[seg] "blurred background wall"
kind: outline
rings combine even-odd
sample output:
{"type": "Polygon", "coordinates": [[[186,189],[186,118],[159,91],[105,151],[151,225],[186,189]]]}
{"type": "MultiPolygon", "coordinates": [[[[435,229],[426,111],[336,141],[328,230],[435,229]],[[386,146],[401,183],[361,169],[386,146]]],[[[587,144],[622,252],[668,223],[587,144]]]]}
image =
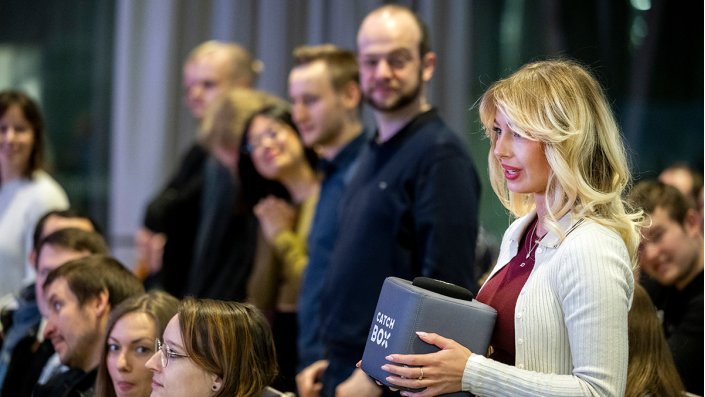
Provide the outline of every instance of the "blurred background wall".
{"type": "MultiPolygon", "coordinates": [[[[206,39],[233,40],[247,47],[266,65],[257,87],[285,97],[293,47],[328,42],[354,50],[357,27],[365,14],[386,1],[369,0],[0,0],[0,88],[24,88],[41,102],[47,121],[52,172],[68,192],[72,205],[90,213],[103,226],[117,255],[130,264],[133,234],[140,223],[146,203],[171,174],[197,129],[182,103],[181,66],[190,49],[206,39]]],[[[555,56],[570,56],[591,67],[606,88],[626,139],[635,179],[654,177],[663,168],[677,160],[703,170],[703,1],[627,0],[409,0],[397,2],[415,9],[429,25],[433,46],[440,60],[430,87],[430,98],[454,129],[463,135],[484,178],[481,219],[485,227],[498,238],[511,219],[495,199],[485,175],[488,144],[480,129],[475,103],[487,86],[528,61],[555,56]]]]}

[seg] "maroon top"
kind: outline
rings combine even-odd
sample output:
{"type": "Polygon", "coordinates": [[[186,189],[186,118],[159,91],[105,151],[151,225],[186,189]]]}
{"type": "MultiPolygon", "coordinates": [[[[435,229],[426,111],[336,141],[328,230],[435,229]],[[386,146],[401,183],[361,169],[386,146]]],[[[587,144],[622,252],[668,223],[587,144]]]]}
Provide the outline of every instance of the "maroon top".
{"type": "Polygon", "coordinates": [[[491,346],[488,357],[500,362],[513,366],[515,362],[515,327],[514,318],[516,302],[519,294],[534,267],[536,246],[540,240],[535,231],[536,223],[536,217],[528,226],[521,240],[517,254],[505,266],[486,282],[477,296],[477,300],[494,308],[498,312],[492,338],[490,342],[491,346]]]}

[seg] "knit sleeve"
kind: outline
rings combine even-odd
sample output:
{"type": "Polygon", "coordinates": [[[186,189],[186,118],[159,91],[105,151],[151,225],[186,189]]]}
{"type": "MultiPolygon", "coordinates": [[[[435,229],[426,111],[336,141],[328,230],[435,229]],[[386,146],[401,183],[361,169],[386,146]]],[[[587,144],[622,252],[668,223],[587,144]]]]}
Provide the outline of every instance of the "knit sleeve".
{"type": "Polygon", "coordinates": [[[628,255],[621,239],[616,235],[595,224],[569,236],[561,245],[536,283],[535,298],[526,304],[532,304],[531,316],[520,317],[523,312],[517,312],[517,318],[534,323],[526,329],[541,332],[555,332],[556,338],[543,339],[527,332],[523,337],[530,340],[515,340],[517,344],[534,343],[523,361],[512,367],[475,354],[467,362],[462,382],[463,390],[485,396],[621,396],[625,391],[628,357],[627,317],[633,291],[633,282],[628,255]],[[554,330],[541,328],[561,317],[563,324],[554,330]],[[567,361],[569,370],[563,372],[551,370],[559,367],[567,361]]]}

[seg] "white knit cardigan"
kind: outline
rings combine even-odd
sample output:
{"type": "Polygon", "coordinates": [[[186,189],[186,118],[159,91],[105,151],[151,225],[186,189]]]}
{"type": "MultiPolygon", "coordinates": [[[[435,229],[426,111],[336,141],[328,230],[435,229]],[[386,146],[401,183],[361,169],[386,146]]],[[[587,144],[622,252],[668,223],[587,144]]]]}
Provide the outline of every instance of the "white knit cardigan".
{"type": "MultiPolygon", "coordinates": [[[[617,233],[590,220],[575,219],[569,213],[558,222],[567,234],[564,240],[550,231],[544,236],[536,250],[535,266],[518,297],[515,310],[515,337],[516,357],[515,366],[506,365],[474,353],[467,361],[461,388],[479,396],[622,396],[625,390],[628,358],[628,340],[627,317],[633,294],[634,283],[629,256],[625,244],[617,233]]],[[[508,229],[503,238],[497,263],[490,277],[503,268],[518,251],[518,244],[524,231],[536,214],[531,213],[515,221],[508,229]]]]}

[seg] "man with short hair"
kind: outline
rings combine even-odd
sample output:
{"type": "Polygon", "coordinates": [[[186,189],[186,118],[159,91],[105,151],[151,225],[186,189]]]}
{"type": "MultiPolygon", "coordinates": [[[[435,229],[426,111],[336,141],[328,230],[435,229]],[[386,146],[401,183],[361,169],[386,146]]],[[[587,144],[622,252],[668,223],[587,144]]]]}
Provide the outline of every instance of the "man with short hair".
{"type": "MultiPolygon", "coordinates": [[[[228,218],[222,214],[230,212],[236,189],[229,170],[209,155],[200,135],[195,141],[184,156],[176,173],[164,189],[151,200],[145,212],[144,225],[135,235],[140,258],[139,272],[151,275],[146,284],[158,286],[179,298],[187,294],[203,295],[198,290],[203,286],[190,285],[188,277],[193,268],[201,265],[225,236],[228,218]]],[[[183,80],[185,103],[199,124],[203,119],[207,109],[216,99],[229,90],[236,87],[248,88],[254,85],[258,74],[262,68],[261,62],[255,59],[242,47],[234,43],[209,41],[199,45],[191,51],[183,67],[183,80]]]]}
{"type": "Polygon", "coordinates": [[[639,263],[642,271],[658,284],[657,289],[646,280],[645,285],[658,309],[663,313],[664,330],[676,365],[687,391],[699,395],[703,395],[703,360],[704,356],[703,333],[704,310],[703,301],[703,282],[704,252],[703,237],[700,232],[698,218],[692,202],[675,187],[656,181],[644,181],[637,184],[630,193],[629,197],[632,202],[643,209],[648,217],[647,225],[643,231],[643,238],[640,248],[639,263]]]}
{"type": "MultiPolygon", "coordinates": [[[[13,357],[21,353],[13,353],[15,347],[21,340],[31,338],[33,341],[36,334],[41,342],[41,336],[37,332],[40,323],[41,317],[37,301],[36,279],[34,283],[22,289],[18,294],[12,308],[8,309],[7,316],[3,315],[3,341],[0,353],[0,396],[9,395],[21,395],[19,394],[5,394],[4,382],[10,362],[14,361],[13,357]]],[[[37,252],[42,239],[56,231],[64,228],[73,227],[89,231],[96,231],[96,225],[91,218],[74,209],[48,211],[38,220],[33,233],[33,245],[29,255],[29,260],[37,273],[37,252]]],[[[12,384],[18,384],[14,377],[12,384]]]]}
{"type": "MultiPolygon", "coordinates": [[[[13,342],[3,346],[3,366],[7,381],[2,384],[1,396],[10,396],[29,395],[37,382],[44,383],[40,377],[43,371],[50,373],[58,369],[59,362],[52,359],[54,350],[50,342],[43,338],[44,323],[39,312],[46,315],[47,311],[43,288],[34,289],[36,295],[32,296],[31,304],[37,314],[30,313],[21,323],[15,324],[11,328],[13,337],[6,342],[13,342]]],[[[76,228],[63,228],[55,231],[47,236],[39,243],[35,257],[35,264],[37,272],[36,285],[42,285],[51,271],[69,261],[95,254],[108,254],[107,244],[101,235],[95,232],[87,231],[76,228]]],[[[22,305],[17,311],[27,314],[22,305]]],[[[53,227],[48,222],[45,227],[49,230],[53,227]]]]}
{"type": "Polygon", "coordinates": [[[58,230],[66,228],[75,228],[88,231],[100,232],[94,220],[90,217],[75,209],[71,209],[49,211],[38,220],[33,233],[33,246],[30,255],[30,263],[35,266],[36,272],[36,254],[42,239],[58,230]]]}
{"type": "Polygon", "coordinates": [[[191,51],[183,68],[183,84],[185,92],[185,102],[195,119],[202,120],[209,105],[218,97],[232,87],[253,87],[262,68],[261,62],[252,58],[251,54],[238,44],[212,40],[200,44],[191,51]]]}
{"type": "Polygon", "coordinates": [[[365,136],[359,110],[361,98],[357,61],[353,52],[329,44],[325,45],[299,47],[293,52],[296,64],[289,74],[289,94],[292,104],[292,115],[306,146],[314,148],[321,157],[320,169],[323,175],[320,194],[308,239],[308,261],[302,282],[299,298],[299,368],[305,368],[321,356],[323,349],[319,334],[320,326],[320,297],[330,256],[338,233],[337,208],[351,174],[352,166],[365,140],[365,136]]]}
{"type": "Polygon", "coordinates": [[[430,49],[427,29],[410,9],[396,5],[385,5],[373,11],[363,21],[357,35],[360,82],[364,99],[373,108],[377,129],[374,137],[363,149],[355,172],[340,203],[340,233],[334,247],[321,299],[321,333],[325,348],[324,357],[303,371],[309,371],[307,384],[314,386],[300,394],[315,393],[316,379],[322,379],[322,396],[375,396],[390,392],[380,388],[354,365],[362,356],[381,287],[386,277],[394,276],[406,279],[422,276],[435,278],[474,290],[473,266],[478,224],[479,181],[471,158],[461,138],[449,129],[426,100],[425,87],[433,74],[436,56],[430,49]]]}
{"type": "Polygon", "coordinates": [[[673,186],[676,188],[688,198],[697,201],[699,191],[703,185],[702,175],[694,170],[686,163],[679,162],[671,165],[662,170],[658,176],[658,180],[665,184],[673,186]]]}
{"type": "Polygon", "coordinates": [[[354,170],[354,163],[366,139],[360,115],[361,92],[359,85],[359,71],[354,53],[329,44],[311,46],[303,46],[294,50],[295,65],[289,75],[288,91],[292,106],[292,115],[306,146],[313,148],[321,156],[320,167],[323,176],[319,198],[307,243],[309,261],[303,276],[298,305],[299,332],[298,337],[298,370],[304,369],[322,357],[324,349],[320,336],[320,306],[321,292],[333,247],[338,234],[338,205],[348,182],[354,170]]]}
{"type": "Polygon", "coordinates": [[[144,293],[144,289],[140,281],[134,274],[115,259],[104,255],[92,255],[71,261],[51,271],[44,284],[44,291],[47,299],[48,313],[47,324],[44,332],[45,338],[50,340],[64,365],[68,366],[70,370],[56,375],[44,385],[37,385],[33,395],[50,396],[82,395],[91,391],[94,385],[103,345],[108,317],[114,307],[127,298],[144,293]]]}

